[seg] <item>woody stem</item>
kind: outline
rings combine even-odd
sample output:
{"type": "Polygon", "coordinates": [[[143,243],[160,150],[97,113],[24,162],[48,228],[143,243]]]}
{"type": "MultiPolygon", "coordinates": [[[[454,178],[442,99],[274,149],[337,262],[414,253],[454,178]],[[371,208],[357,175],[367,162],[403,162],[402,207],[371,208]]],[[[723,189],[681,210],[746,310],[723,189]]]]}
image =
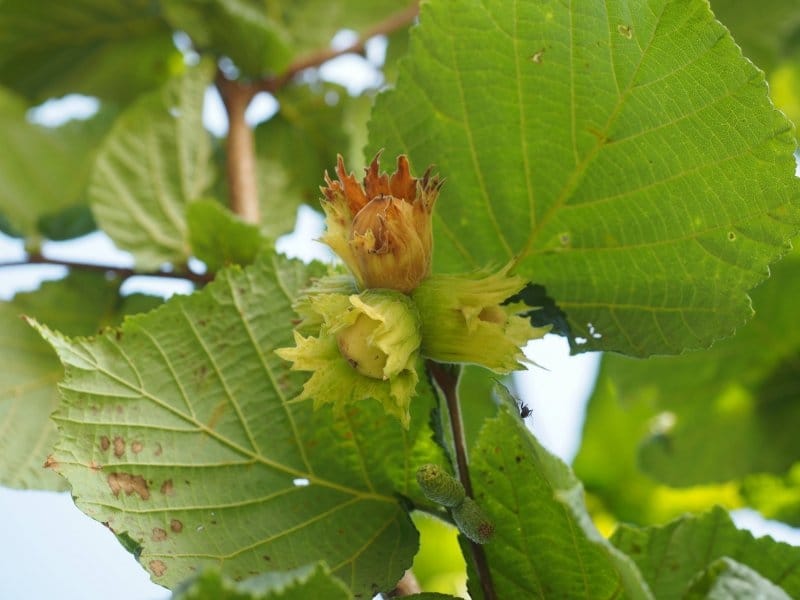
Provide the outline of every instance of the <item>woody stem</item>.
{"type": "MultiPolygon", "coordinates": [[[[452,434],[457,474],[465,490],[467,496],[473,497],[472,486],[468,466],[467,445],[463,425],[458,394],[458,385],[460,373],[460,367],[453,365],[448,365],[428,360],[426,364],[429,373],[444,398],[447,409],[452,434]]],[[[469,541],[473,562],[485,600],[497,600],[486,555],[482,546],[475,542],[469,541]]]]}

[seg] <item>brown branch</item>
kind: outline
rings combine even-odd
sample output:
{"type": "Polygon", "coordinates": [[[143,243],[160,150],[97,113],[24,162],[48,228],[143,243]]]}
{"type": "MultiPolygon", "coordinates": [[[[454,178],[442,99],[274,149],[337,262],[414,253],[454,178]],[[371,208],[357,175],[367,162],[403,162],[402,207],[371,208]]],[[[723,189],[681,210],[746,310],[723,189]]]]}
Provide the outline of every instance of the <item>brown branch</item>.
{"type": "Polygon", "coordinates": [[[228,131],[226,164],[231,210],[247,222],[257,224],[261,218],[259,204],[256,171],[256,161],[254,133],[245,120],[245,111],[256,94],[261,91],[274,93],[283,87],[302,70],[320,65],[329,60],[348,53],[363,53],[366,41],[375,36],[388,34],[412,23],[419,11],[418,1],[363,32],[357,41],[349,46],[338,50],[324,49],[296,60],[281,74],[251,82],[230,80],[218,69],[216,84],[224,103],[228,119],[228,131]]]}
{"type": "MultiPolygon", "coordinates": [[[[467,448],[459,402],[458,391],[459,372],[453,370],[452,366],[446,365],[429,360],[426,363],[428,371],[444,397],[449,417],[457,466],[457,474],[468,496],[473,498],[473,493],[468,464],[467,448]]],[[[475,569],[485,600],[497,600],[486,555],[481,544],[468,540],[470,546],[475,569]]]]}
{"type": "Polygon", "coordinates": [[[276,76],[266,78],[254,83],[255,90],[274,93],[283,87],[300,72],[308,68],[317,67],[330,60],[346,54],[354,53],[364,54],[366,42],[371,38],[380,35],[387,35],[413,23],[419,12],[419,4],[416,0],[403,10],[392,15],[364,31],[354,43],[344,48],[336,50],[332,49],[319,50],[307,56],[297,59],[289,65],[284,72],[276,76]]]}
{"type": "Polygon", "coordinates": [[[48,258],[38,254],[32,254],[26,260],[0,263],[0,269],[10,267],[40,265],[48,265],[61,266],[77,270],[113,274],[123,279],[140,276],[145,277],[157,277],[187,280],[200,285],[205,285],[214,279],[214,273],[201,274],[188,271],[158,271],[142,272],[129,268],[106,265],[102,265],[55,259],[48,258]]]}
{"type": "Polygon", "coordinates": [[[257,91],[252,85],[227,79],[220,70],[217,75],[216,84],[224,104],[228,119],[228,132],[226,154],[226,167],[231,210],[246,222],[256,224],[260,223],[260,211],[258,194],[254,132],[245,121],[245,112],[257,91]]]}

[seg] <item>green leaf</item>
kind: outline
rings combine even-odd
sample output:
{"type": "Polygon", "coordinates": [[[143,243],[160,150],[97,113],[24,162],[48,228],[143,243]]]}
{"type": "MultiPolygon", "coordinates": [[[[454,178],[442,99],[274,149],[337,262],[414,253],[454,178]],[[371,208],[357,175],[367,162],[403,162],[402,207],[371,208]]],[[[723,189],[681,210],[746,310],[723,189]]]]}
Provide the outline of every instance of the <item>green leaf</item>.
{"type": "Polygon", "coordinates": [[[800,34],[800,11],[796,3],[783,0],[763,0],[757,3],[732,0],[711,0],[711,6],[718,19],[729,29],[746,56],[752,60],[757,66],[769,73],[797,47],[796,35],[800,34]]]}
{"type": "Polygon", "coordinates": [[[353,100],[341,86],[326,84],[314,89],[308,86],[288,86],[277,98],[280,103],[280,111],[255,129],[255,137],[259,174],[259,190],[261,209],[264,216],[262,233],[274,238],[293,229],[298,206],[303,203],[319,208],[320,187],[325,171],[334,168],[337,153],[346,153],[350,147],[350,141],[344,129],[345,117],[353,100]],[[329,100],[335,97],[337,102],[330,104],[329,100]]]}
{"type": "Polygon", "coordinates": [[[742,48],[744,54],[760,68],[766,71],[771,96],[776,105],[795,123],[800,122],[800,11],[796,3],[783,0],[767,0],[756,3],[731,0],[713,0],[711,4],[715,13],[722,23],[730,29],[736,41],[742,48]]]}
{"type": "Polygon", "coordinates": [[[793,134],[790,123],[770,105],[763,75],[744,59],[726,31],[714,19],[705,0],[565,4],[558,1],[434,0],[422,5],[419,27],[412,29],[409,54],[401,64],[396,89],[378,97],[371,122],[369,153],[385,146],[388,156],[407,151],[418,171],[433,163],[447,180],[436,209],[435,271],[461,271],[512,260],[520,274],[541,285],[567,314],[574,335],[586,339],[580,350],[604,349],[642,356],[708,346],[714,339],[729,334],[751,314],[747,291],[767,276],[767,265],[783,253],[798,223],[793,134]]]}
{"type": "Polygon", "coordinates": [[[90,170],[95,159],[98,144],[111,126],[112,114],[106,110],[85,121],[73,120],[57,128],[47,128],[29,123],[26,118],[27,106],[22,99],[0,88],[0,136],[6,145],[5,150],[0,156],[0,210],[15,233],[28,237],[42,234],[51,239],[63,239],[85,234],[95,227],[86,209],[86,192],[90,170]]]}
{"type": "Polygon", "coordinates": [[[416,527],[420,534],[420,549],[414,559],[412,570],[422,589],[445,593],[457,594],[466,585],[465,560],[458,543],[458,532],[452,525],[427,513],[415,512],[412,516],[416,527]]]}
{"type": "Polygon", "coordinates": [[[752,506],[767,518],[776,519],[795,527],[800,526],[800,462],[794,465],[783,478],[768,474],[757,474],[746,477],[742,482],[741,493],[748,506],[752,506]]]}
{"type": "Polygon", "coordinates": [[[613,356],[605,354],[594,391],[587,408],[580,450],[573,465],[576,474],[586,488],[595,522],[601,522],[609,533],[616,520],[642,524],[663,522],[689,512],[706,510],[717,504],[724,504],[727,509],[737,508],[742,505],[737,484],[676,489],[668,487],[642,472],[638,459],[638,450],[642,439],[650,434],[654,417],[659,411],[652,405],[649,385],[624,393],[618,389],[615,379],[606,372],[616,363],[613,356]]]}
{"type": "Polygon", "coordinates": [[[19,317],[29,315],[71,334],[92,334],[105,325],[118,321],[121,314],[125,313],[126,303],[121,303],[118,295],[119,281],[108,281],[103,274],[73,272],[63,280],[45,283],[35,292],[17,294],[12,301],[0,303],[0,361],[4,366],[0,379],[0,467],[0,485],[23,489],[65,490],[65,481],[42,467],[57,438],[56,429],[50,418],[58,403],[56,384],[62,375],[62,369],[52,349],[19,317]]]}
{"type": "Polygon", "coordinates": [[[754,538],[750,532],[737,530],[727,513],[719,507],[701,516],[684,517],[662,527],[640,528],[621,525],[610,540],[635,561],[657,598],[682,598],[696,574],[709,568],[718,558],[727,557],[749,567],[773,583],[778,585],[791,597],[797,597],[800,592],[800,573],[796,568],[800,558],[800,548],[774,541],[771,537],[754,538]]]}
{"type": "Polygon", "coordinates": [[[212,284],[188,297],[173,297],[161,309],[126,320],[119,329],[88,339],[69,339],[43,328],[64,364],[63,401],[55,417],[62,436],[53,455],[57,470],[69,479],[80,510],[142,544],[140,560],[158,584],[173,586],[201,567],[214,566],[234,579],[269,570],[285,570],[323,559],[356,595],[391,589],[411,562],[417,547],[417,534],[397,494],[424,505],[414,477],[417,465],[443,460],[430,438],[427,423],[434,400],[423,383],[412,407],[412,421],[407,431],[375,401],[363,402],[338,415],[296,400],[304,378],[273,352],[292,343],[292,302],[297,293],[324,270],[267,254],[245,270],[234,267],[221,271],[212,284]]]}
{"type": "Polygon", "coordinates": [[[119,247],[129,251],[134,255],[137,267],[146,270],[156,269],[166,262],[179,263],[189,258],[189,247],[185,211],[187,204],[202,197],[212,180],[210,139],[202,124],[202,107],[204,92],[213,75],[213,64],[204,63],[182,77],[171,81],[161,89],[140,98],[121,114],[98,153],[89,191],[92,208],[98,224],[119,247]]]}
{"type": "Polygon", "coordinates": [[[110,3],[104,0],[85,0],[29,2],[25,0],[3,0],[0,19],[0,84],[13,88],[35,102],[75,92],[97,96],[112,101],[125,102],[143,91],[158,86],[182,61],[172,42],[172,33],[151,0],[132,0],[110,3]]]}
{"type": "Polygon", "coordinates": [[[233,264],[247,265],[252,263],[265,241],[262,237],[257,226],[244,222],[215,200],[201,200],[188,205],[186,217],[189,229],[189,238],[194,256],[203,261],[209,270],[214,272],[226,265],[233,264]]]}
{"type": "Polygon", "coordinates": [[[298,600],[316,598],[328,600],[348,600],[352,598],[352,594],[339,579],[331,575],[327,567],[321,564],[314,566],[306,566],[287,572],[275,572],[267,573],[236,582],[213,570],[205,570],[199,575],[181,585],[172,596],[173,600],[298,600]]]}
{"type": "Polygon", "coordinates": [[[748,567],[728,558],[721,558],[710,565],[708,569],[693,583],[685,596],[686,600],[723,600],[738,599],[745,600],[755,598],[762,600],[790,600],[789,596],[779,587],[770,582],[748,567]]]}
{"type": "Polygon", "coordinates": [[[499,598],[610,598],[614,597],[653,598],[632,563],[609,544],[594,528],[584,506],[582,486],[566,465],[543,448],[524,425],[516,410],[505,403],[496,418],[488,419],[470,456],[470,469],[475,499],[494,522],[495,534],[483,548],[490,566],[493,584],[499,598]]]}
{"type": "MultiPolygon", "coordinates": [[[[759,472],[783,473],[800,458],[800,441],[793,426],[800,418],[800,379],[797,375],[797,358],[800,353],[800,330],[796,326],[796,310],[786,299],[800,294],[800,259],[793,255],[773,267],[773,277],[752,293],[757,316],[733,338],[721,341],[708,351],[641,361],[610,355],[605,356],[592,404],[598,394],[609,394],[618,403],[639,415],[638,440],[628,440],[629,444],[641,444],[638,461],[650,476],[668,484],[683,486],[726,481],[759,472]]],[[[613,435],[597,430],[599,444],[613,435]]],[[[587,475],[593,470],[588,467],[580,472],[587,475]]]]}
{"type": "Polygon", "coordinates": [[[292,46],[290,37],[272,18],[264,0],[160,0],[165,16],[174,28],[186,32],[199,50],[211,50],[218,55],[229,57],[246,76],[254,77],[283,69],[292,57],[292,46]]]}
{"type": "Polygon", "coordinates": [[[246,77],[253,77],[281,73],[289,67],[290,62],[312,52],[327,49],[335,33],[343,29],[364,29],[402,9],[402,4],[394,0],[374,0],[343,3],[314,0],[278,3],[269,3],[257,0],[161,0],[167,18],[174,27],[187,32],[200,50],[208,50],[231,59],[246,77]]]}
{"type": "Polygon", "coordinates": [[[56,241],[63,241],[77,238],[92,232],[97,228],[90,207],[85,204],[71,206],[54,215],[43,215],[38,220],[38,230],[48,239],[56,241]]]}

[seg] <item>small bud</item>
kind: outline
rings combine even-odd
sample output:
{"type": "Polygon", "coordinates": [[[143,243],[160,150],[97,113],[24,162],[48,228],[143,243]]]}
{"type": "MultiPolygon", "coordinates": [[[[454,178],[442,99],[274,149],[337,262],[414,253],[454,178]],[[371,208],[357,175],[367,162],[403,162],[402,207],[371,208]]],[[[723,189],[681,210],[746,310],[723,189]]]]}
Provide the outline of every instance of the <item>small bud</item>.
{"type": "Polygon", "coordinates": [[[311,371],[312,375],[306,382],[298,399],[313,398],[316,407],[329,402],[340,408],[349,403],[369,398],[377,399],[388,412],[397,416],[407,428],[410,419],[409,406],[418,382],[417,363],[419,357],[420,335],[419,315],[413,302],[406,295],[390,290],[368,290],[359,294],[322,293],[310,294],[298,302],[304,313],[304,330],[308,330],[311,324],[317,324],[318,336],[306,336],[295,330],[295,347],[277,349],[276,353],[282,358],[293,362],[292,370],[311,371]]]}
{"type": "Polygon", "coordinates": [[[433,464],[427,464],[420,467],[417,471],[416,477],[425,497],[433,502],[448,507],[455,507],[460,505],[465,499],[465,491],[463,485],[455,478],[443,470],[440,466],[433,464]]]}
{"type": "Polygon", "coordinates": [[[529,340],[542,338],[550,327],[534,328],[528,318],[517,315],[532,308],[522,303],[504,304],[505,300],[512,296],[525,286],[525,279],[509,275],[507,268],[489,276],[484,272],[468,275],[432,275],[411,293],[419,309],[422,321],[422,355],[443,362],[479,364],[501,374],[524,368],[527,361],[521,349],[529,340]]]}
{"type": "Polygon", "coordinates": [[[465,497],[464,501],[458,506],[451,509],[452,516],[460,532],[475,543],[484,544],[490,540],[494,533],[494,525],[489,518],[475,501],[469,497],[465,497]]]}
{"type": "Polygon", "coordinates": [[[432,254],[432,210],[443,182],[436,176],[430,176],[430,168],[420,180],[411,176],[407,158],[403,154],[397,158],[397,171],[390,176],[379,173],[379,154],[368,167],[363,184],[359,184],[353,175],[346,173],[342,157],[338,157],[337,170],[339,181],[332,181],[326,174],[322,205],[326,215],[327,232],[321,239],[339,255],[354,275],[362,288],[384,288],[409,293],[430,274],[432,254]]]}

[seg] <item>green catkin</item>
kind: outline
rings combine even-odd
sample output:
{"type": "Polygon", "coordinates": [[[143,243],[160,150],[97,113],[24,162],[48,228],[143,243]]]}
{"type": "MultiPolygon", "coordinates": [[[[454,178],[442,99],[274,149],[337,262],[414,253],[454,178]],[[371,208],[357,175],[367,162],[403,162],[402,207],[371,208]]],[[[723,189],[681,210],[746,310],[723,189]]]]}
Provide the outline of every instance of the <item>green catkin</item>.
{"type": "Polygon", "coordinates": [[[460,532],[474,542],[481,544],[487,543],[494,533],[494,525],[474,500],[466,495],[463,485],[439,466],[434,464],[427,464],[420,467],[417,471],[417,480],[426,498],[451,509],[452,516],[460,532]]]}
{"type": "Polygon", "coordinates": [[[461,483],[442,469],[440,466],[433,464],[427,464],[420,467],[417,472],[417,480],[426,498],[441,505],[452,508],[461,504],[465,498],[465,491],[461,483]]]}
{"type": "Polygon", "coordinates": [[[452,515],[459,531],[472,541],[481,544],[487,543],[491,538],[494,532],[494,525],[485,514],[478,504],[471,497],[465,497],[464,501],[458,506],[452,508],[452,515]]]}

